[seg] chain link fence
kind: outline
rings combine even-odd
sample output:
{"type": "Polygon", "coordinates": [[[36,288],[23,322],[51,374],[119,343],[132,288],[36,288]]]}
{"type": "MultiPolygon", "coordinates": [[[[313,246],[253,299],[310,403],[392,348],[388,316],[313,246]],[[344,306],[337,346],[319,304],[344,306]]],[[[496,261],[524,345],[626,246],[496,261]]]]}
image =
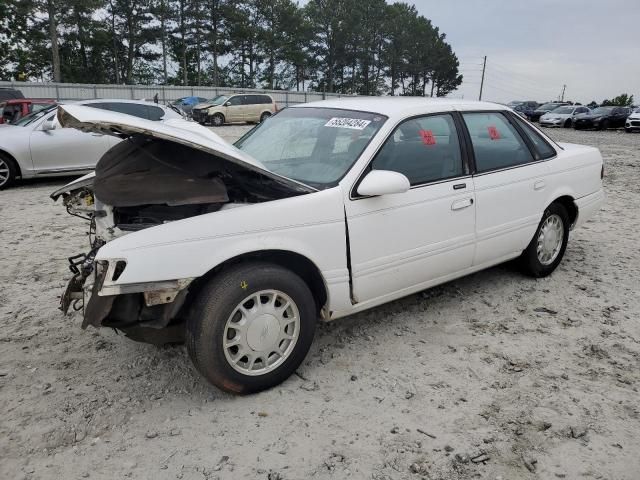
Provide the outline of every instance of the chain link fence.
{"type": "Polygon", "coordinates": [[[203,97],[209,99],[222,94],[245,93],[266,93],[272,96],[276,102],[282,106],[286,106],[331,98],[339,98],[348,95],[318,92],[304,92],[277,90],[190,86],[167,86],[88,84],[58,83],[14,82],[1,81],[0,87],[8,87],[21,90],[26,98],[50,98],[59,101],[70,101],[102,98],[117,99],[141,99],[152,100],[157,93],[159,103],[166,104],[183,97],[192,96],[203,97]]]}

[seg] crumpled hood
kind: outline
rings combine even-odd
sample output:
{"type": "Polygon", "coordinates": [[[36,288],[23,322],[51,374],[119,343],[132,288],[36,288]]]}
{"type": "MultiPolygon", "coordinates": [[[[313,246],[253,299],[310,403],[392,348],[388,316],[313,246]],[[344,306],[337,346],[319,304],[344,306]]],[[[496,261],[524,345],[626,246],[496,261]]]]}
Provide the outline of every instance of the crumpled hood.
{"type": "MultiPolygon", "coordinates": [[[[65,105],[59,107],[57,115],[60,123],[63,127],[71,127],[83,131],[110,135],[122,138],[126,138],[136,135],[141,135],[173,142],[203,151],[223,160],[260,174],[271,179],[295,193],[310,193],[317,189],[291,179],[278,175],[264,168],[260,162],[233,146],[205,127],[182,119],[172,119],[158,122],[100,109],[77,105],[65,105]]],[[[55,191],[51,196],[54,200],[63,193],[91,183],[91,173],[55,191]]]]}

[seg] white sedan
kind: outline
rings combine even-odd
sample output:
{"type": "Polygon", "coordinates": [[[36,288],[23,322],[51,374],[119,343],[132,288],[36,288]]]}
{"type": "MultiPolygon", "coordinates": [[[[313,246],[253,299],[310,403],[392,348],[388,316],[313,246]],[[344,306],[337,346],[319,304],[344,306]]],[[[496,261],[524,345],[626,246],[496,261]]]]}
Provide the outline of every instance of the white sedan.
{"type": "Polygon", "coordinates": [[[539,125],[546,127],[562,127],[569,128],[573,126],[573,120],[576,115],[591,113],[589,107],[574,105],[567,105],[565,106],[561,106],[541,116],[539,120],[539,125]]]}
{"type": "Polygon", "coordinates": [[[83,326],[113,327],[138,340],[161,343],[185,339],[193,363],[207,380],[225,390],[238,393],[256,392],[282,382],[297,369],[311,345],[317,319],[334,320],[518,257],[525,272],[538,278],[551,274],[562,260],[571,230],[591,218],[603,202],[603,160],[597,148],[556,143],[506,107],[487,103],[416,98],[356,98],[305,104],[285,109],[252,130],[232,147],[206,128],[188,129],[76,106],[63,107],[59,115],[62,124],[100,134],[114,133],[129,138],[111,149],[99,162],[94,173],[53,193],[72,212],[88,217],[94,248],[71,259],[74,275],[62,298],[62,310],[84,308],[83,326]]]}
{"type": "MultiPolygon", "coordinates": [[[[1,125],[0,130],[0,190],[11,186],[19,178],[81,174],[93,170],[97,162],[105,152],[120,140],[116,137],[93,133],[87,134],[71,128],[61,128],[56,119],[57,105],[52,106],[24,117],[14,125],[1,125]]],[[[148,102],[128,100],[99,99],[79,102],[78,104],[123,113],[137,117],[155,121],[182,118],[180,114],[163,106],[148,102]]]]}

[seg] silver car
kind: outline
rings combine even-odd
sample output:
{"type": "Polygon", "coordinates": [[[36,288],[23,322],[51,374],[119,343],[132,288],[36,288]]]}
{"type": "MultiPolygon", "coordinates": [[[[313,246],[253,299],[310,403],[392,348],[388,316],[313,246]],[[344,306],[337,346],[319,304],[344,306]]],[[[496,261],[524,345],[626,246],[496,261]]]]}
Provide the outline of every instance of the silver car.
{"type": "Polygon", "coordinates": [[[562,127],[569,128],[573,126],[573,120],[576,115],[589,113],[590,109],[588,107],[576,105],[568,105],[566,106],[561,106],[541,116],[539,122],[540,126],[549,127],[562,127]]]}
{"type": "MultiPolygon", "coordinates": [[[[17,178],[82,174],[92,170],[97,162],[108,149],[120,140],[112,136],[81,132],[73,128],[61,128],[56,117],[57,105],[49,107],[22,118],[16,124],[0,126],[0,190],[8,187],[14,183],[17,178]]],[[[131,115],[145,119],[158,121],[182,117],[179,113],[169,108],[149,102],[129,100],[96,99],[78,102],[78,104],[131,115]]]]}

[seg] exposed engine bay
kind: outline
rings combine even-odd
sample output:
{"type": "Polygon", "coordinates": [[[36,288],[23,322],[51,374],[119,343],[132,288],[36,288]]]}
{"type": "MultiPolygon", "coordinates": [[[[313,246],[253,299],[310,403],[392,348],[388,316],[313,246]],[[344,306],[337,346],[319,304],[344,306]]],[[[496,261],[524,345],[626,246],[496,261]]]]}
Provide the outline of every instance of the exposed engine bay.
{"type": "Polygon", "coordinates": [[[105,244],[123,235],[171,222],[232,208],[237,208],[256,203],[284,198],[303,193],[276,181],[268,176],[217,157],[211,153],[171,141],[140,135],[133,135],[108,151],[97,164],[94,178],[70,185],[67,191],[54,193],[52,199],[61,196],[68,213],[86,220],[89,224],[90,251],[68,258],[73,276],[61,300],[60,308],[66,313],[71,308],[85,312],[83,326],[110,326],[123,331],[134,339],[162,343],[166,342],[167,327],[181,323],[183,319],[181,308],[189,291],[189,282],[158,282],[128,287],[106,285],[116,281],[126,267],[126,262],[95,262],[96,253],[105,244]],[[164,329],[164,334],[145,335],[149,329],[164,329]]]}

